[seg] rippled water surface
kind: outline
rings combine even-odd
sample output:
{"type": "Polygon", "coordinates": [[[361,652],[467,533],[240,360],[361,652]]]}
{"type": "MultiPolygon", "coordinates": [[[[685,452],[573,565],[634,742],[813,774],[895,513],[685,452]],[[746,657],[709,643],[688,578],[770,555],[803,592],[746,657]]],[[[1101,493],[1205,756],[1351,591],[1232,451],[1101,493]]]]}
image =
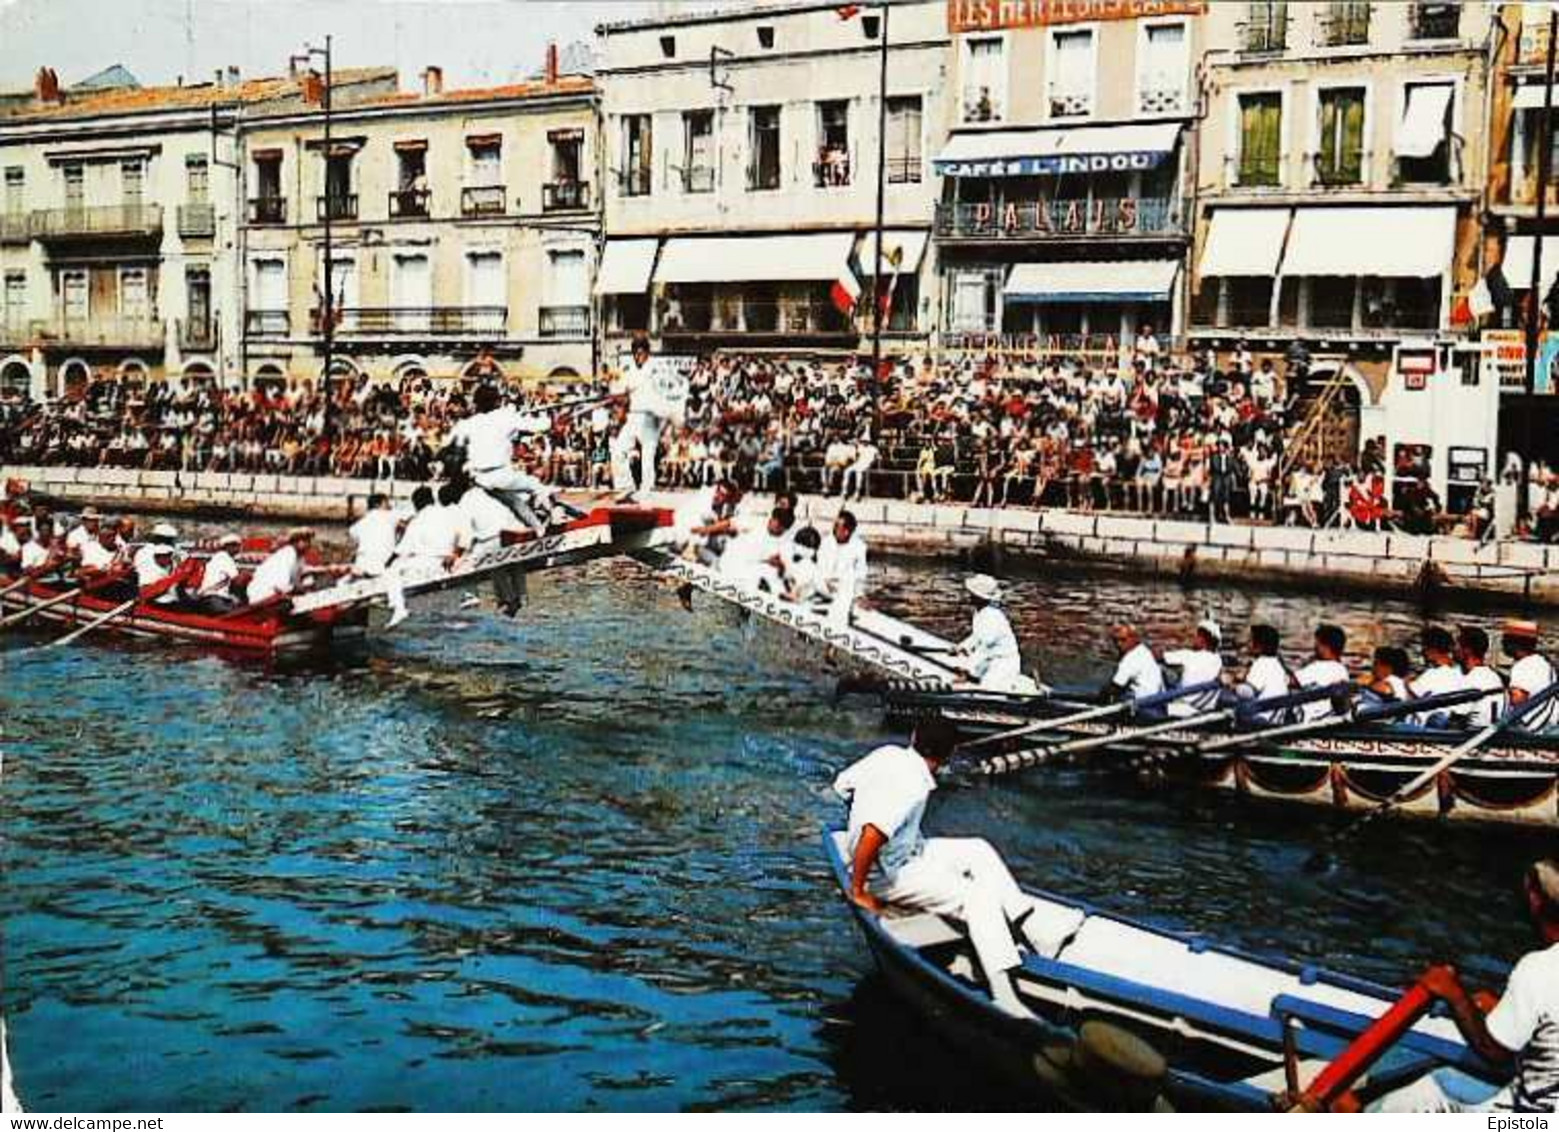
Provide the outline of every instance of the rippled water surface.
{"type": "MultiPolygon", "coordinates": [[[[0,725],[3,729],[4,1004],[21,1099],[41,1110],[1004,1107],[1016,1100],[970,1071],[883,991],[819,855],[819,827],[840,815],[828,781],[883,734],[868,704],[831,705],[832,681],[704,599],[693,616],[628,564],[533,580],[531,609],[514,625],[444,597],[352,661],[284,673],[203,656],[100,644],[28,655],[19,639],[0,645],[0,725]]],[[[1301,870],[1325,821],[1215,798],[1133,792],[1078,771],[1042,771],[936,797],[930,827],[991,837],[1027,883],[1085,896],[1135,915],[1397,981],[1431,958],[1453,957],[1494,979],[1525,940],[1514,889],[1532,840],[1453,829],[1386,826],[1350,846],[1330,876],[1301,870]]],[[[1017,580],[1014,605],[1027,650],[1056,679],[1103,677],[1108,622],[1128,610],[1165,642],[1208,611],[1232,626],[1268,618],[1298,641],[1323,614],[1347,623],[1360,648],[1417,631],[1420,613],[1389,601],[1352,605],[1233,589],[1071,576],[1017,580]]],[[[881,581],[880,605],[949,632],[961,624],[955,574],[891,567],[881,581]]]]}

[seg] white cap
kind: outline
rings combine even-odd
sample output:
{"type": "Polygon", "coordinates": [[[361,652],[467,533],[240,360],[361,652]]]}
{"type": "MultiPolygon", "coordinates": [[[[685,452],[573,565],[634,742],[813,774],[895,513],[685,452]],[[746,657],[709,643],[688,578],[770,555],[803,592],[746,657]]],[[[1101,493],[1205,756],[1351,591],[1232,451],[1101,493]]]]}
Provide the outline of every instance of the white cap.
{"type": "Polygon", "coordinates": [[[965,586],[968,592],[975,597],[986,602],[997,602],[1000,597],[1000,588],[998,582],[990,576],[985,574],[977,574],[966,579],[965,586]]]}
{"type": "Polygon", "coordinates": [[[151,538],[174,540],[178,538],[177,531],[172,525],[165,522],[157,523],[151,530],[150,533],[151,538]]]}

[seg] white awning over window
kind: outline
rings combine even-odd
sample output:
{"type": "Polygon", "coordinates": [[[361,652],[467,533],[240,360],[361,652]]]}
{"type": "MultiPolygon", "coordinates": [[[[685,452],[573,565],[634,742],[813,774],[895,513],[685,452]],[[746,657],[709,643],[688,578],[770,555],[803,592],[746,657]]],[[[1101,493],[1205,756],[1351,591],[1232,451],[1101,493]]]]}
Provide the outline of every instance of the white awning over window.
{"type": "Polygon", "coordinates": [[[1288,208],[1253,208],[1249,209],[1217,209],[1212,215],[1210,231],[1200,260],[1200,275],[1205,276],[1242,276],[1271,277],[1277,274],[1291,213],[1288,208]]]}
{"type": "Polygon", "coordinates": [[[1454,88],[1450,83],[1412,85],[1407,88],[1407,102],[1398,131],[1395,149],[1398,157],[1413,158],[1428,158],[1448,136],[1448,115],[1454,88]]]}
{"type": "Polygon", "coordinates": [[[607,242],[597,274],[594,290],[596,295],[619,294],[639,294],[647,291],[654,266],[659,239],[654,238],[641,239],[615,239],[607,242]]]}
{"type": "Polygon", "coordinates": [[[666,243],[655,278],[658,283],[766,282],[796,282],[834,280],[841,275],[856,239],[854,232],[820,234],[698,238],[671,238],[666,243]]]}
{"type": "MultiPolygon", "coordinates": [[[[884,245],[890,258],[897,252],[900,256],[897,270],[901,273],[915,273],[919,270],[928,240],[928,232],[921,230],[884,229],[884,245]]],[[[859,260],[862,270],[869,275],[876,238],[876,231],[869,231],[865,233],[859,260]]],[[[885,260],[882,266],[883,271],[892,271],[892,264],[885,260]]]]}
{"type": "Polygon", "coordinates": [[[1169,300],[1179,264],[1177,260],[1159,260],[1049,262],[1014,264],[1004,289],[1004,301],[1009,303],[1049,302],[1053,303],[1110,302],[1144,302],[1169,300]]]}
{"type": "MultiPolygon", "coordinates": [[[[1510,289],[1525,290],[1530,288],[1533,258],[1535,251],[1535,239],[1531,236],[1510,236],[1507,240],[1504,256],[1500,265],[1501,273],[1510,289]]],[[[1559,275],[1559,238],[1548,237],[1544,239],[1542,271],[1543,277],[1540,291],[1545,296],[1559,275]]]]}
{"type": "Polygon", "coordinates": [[[1303,207],[1297,208],[1282,269],[1284,276],[1360,276],[1425,278],[1442,275],[1452,268],[1456,214],[1455,207],[1364,207],[1303,207]]]}
{"type": "MultiPolygon", "coordinates": [[[[1542,109],[1545,102],[1545,87],[1540,82],[1516,87],[1512,103],[1513,108],[1519,110],[1542,109]]],[[[1559,89],[1556,89],[1553,103],[1555,107],[1559,109],[1559,89]]]]}
{"type": "Polygon", "coordinates": [[[972,131],[954,135],[933,162],[938,172],[951,176],[1028,176],[1065,173],[1127,172],[1156,168],[1175,147],[1181,126],[1174,122],[1157,123],[1133,123],[1105,126],[1079,126],[1045,129],[972,131]]]}

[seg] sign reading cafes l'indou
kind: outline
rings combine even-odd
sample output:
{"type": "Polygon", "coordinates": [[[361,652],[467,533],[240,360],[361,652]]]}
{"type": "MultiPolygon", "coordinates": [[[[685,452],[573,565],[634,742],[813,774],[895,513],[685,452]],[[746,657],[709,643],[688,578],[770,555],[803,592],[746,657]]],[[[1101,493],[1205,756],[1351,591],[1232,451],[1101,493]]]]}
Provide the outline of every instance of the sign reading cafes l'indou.
{"type": "Polygon", "coordinates": [[[947,0],[948,29],[952,33],[994,30],[1085,22],[1120,20],[1172,15],[1200,15],[1206,11],[1206,0],[947,0]]]}

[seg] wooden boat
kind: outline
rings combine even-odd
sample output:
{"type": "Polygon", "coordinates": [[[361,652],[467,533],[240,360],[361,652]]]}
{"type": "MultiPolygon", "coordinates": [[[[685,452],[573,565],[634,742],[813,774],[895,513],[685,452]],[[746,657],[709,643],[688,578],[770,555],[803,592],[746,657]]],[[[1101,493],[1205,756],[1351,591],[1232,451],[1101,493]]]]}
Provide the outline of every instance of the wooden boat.
{"type": "MultiPolygon", "coordinates": [[[[145,601],[102,624],[96,633],[185,643],[250,656],[296,655],[321,650],[364,635],[371,605],[386,593],[383,579],[356,579],[299,594],[288,602],[241,608],[218,617],[145,601]]],[[[658,531],[671,525],[671,512],[653,508],[601,506],[540,536],[526,532],[499,546],[466,556],[449,571],[437,565],[405,579],[403,588],[408,598],[456,586],[474,584],[502,571],[530,572],[573,564],[651,546],[658,531]]],[[[61,601],[56,600],[76,587],[69,583],[36,581],[0,597],[0,610],[10,613],[36,608],[30,622],[60,626],[84,625],[116,608],[123,599],[86,593],[61,601]]]]}
{"type": "MultiPolygon", "coordinates": [[[[1084,1022],[1106,1021],[1149,1043],[1168,1064],[1161,1085],[1164,1098],[1180,1110],[1270,1111],[1279,1093],[1304,1087],[1400,998],[1400,993],[1374,982],[1215,945],[1198,936],[1164,930],[1063,897],[1039,893],[1035,913],[1063,941],[1051,955],[1028,953],[1014,975],[1015,988],[1036,1019],[1019,1019],[998,1010],[974,971],[973,950],[961,925],[940,916],[914,912],[877,915],[848,903],[887,984],[954,1045],[1043,1104],[1109,1108],[1120,1102],[1108,1082],[1067,1081],[1054,1067],[1065,1064],[1084,1022]],[[1075,1087],[1057,1095],[1057,1078],[1075,1087]]],[[[1426,1017],[1416,1023],[1355,1090],[1364,1103],[1438,1068],[1455,1067],[1498,1086],[1504,1080],[1469,1049],[1448,1017],[1426,1017]]],[[[849,871],[846,834],[831,831],[823,837],[826,856],[848,901],[849,871]]]]}

